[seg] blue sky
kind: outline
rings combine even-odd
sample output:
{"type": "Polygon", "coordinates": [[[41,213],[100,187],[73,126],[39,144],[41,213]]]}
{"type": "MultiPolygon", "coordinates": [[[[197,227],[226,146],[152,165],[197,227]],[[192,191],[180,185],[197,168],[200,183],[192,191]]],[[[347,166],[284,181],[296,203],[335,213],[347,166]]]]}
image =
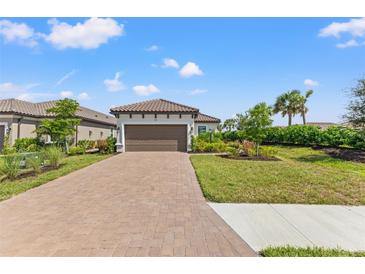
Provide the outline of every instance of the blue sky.
{"type": "MultiPolygon", "coordinates": [[[[107,113],[111,106],[120,105],[157,98],[162,98],[197,107],[203,112],[220,118],[224,120],[244,111],[261,101],[272,104],[278,95],[290,89],[314,89],[314,94],[309,100],[308,121],[339,121],[348,99],[345,91],[356,83],[356,79],[365,76],[365,20],[345,18],[112,18],[2,18],[0,22],[0,98],[14,97],[34,101],[43,101],[68,96],[78,99],[82,105],[107,113]]],[[[286,124],[288,119],[275,115],[274,124],[286,124]]],[[[294,122],[301,122],[300,117],[295,117],[294,122]]]]}

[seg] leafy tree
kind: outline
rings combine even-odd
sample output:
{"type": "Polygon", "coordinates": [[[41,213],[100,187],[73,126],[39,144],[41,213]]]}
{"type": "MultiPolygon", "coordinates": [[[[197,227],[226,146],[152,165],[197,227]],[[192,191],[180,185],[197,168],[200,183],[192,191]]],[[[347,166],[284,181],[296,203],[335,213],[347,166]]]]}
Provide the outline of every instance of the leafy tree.
{"type": "Polygon", "coordinates": [[[350,95],[352,98],[349,103],[350,104],[346,107],[348,112],[344,116],[347,122],[351,123],[354,127],[357,127],[365,129],[365,79],[360,79],[355,87],[350,90],[350,95]]]}
{"type": "Polygon", "coordinates": [[[247,139],[255,143],[256,151],[256,155],[260,154],[259,153],[259,146],[265,138],[267,130],[272,124],[273,120],[271,119],[272,113],[272,108],[266,104],[267,103],[262,102],[249,109],[245,114],[242,123],[243,129],[245,132],[247,139]]]}
{"type": "Polygon", "coordinates": [[[292,124],[292,118],[297,114],[301,112],[301,106],[302,96],[300,95],[300,91],[296,90],[291,90],[277,97],[273,110],[274,113],[281,113],[283,117],[288,116],[288,125],[291,126],[292,124]]]}
{"type": "Polygon", "coordinates": [[[313,94],[313,90],[307,90],[303,97],[302,95],[299,101],[299,108],[300,114],[303,120],[303,125],[307,124],[306,123],[306,118],[305,116],[308,111],[308,109],[306,105],[308,98],[313,94]]]}
{"type": "Polygon", "coordinates": [[[229,119],[228,119],[224,121],[223,125],[223,129],[227,131],[231,131],[235,129],[236,127],[236,120],[233,118],[229,119]]]}
{"type": "Polygon", "coordinates": [[[75,114],[79,106],[79,104],[74,100],[66,98],[62,100],[57,101],[54,107],[47,109],[47,113],[52,113],[55,117],[51,119],[46,119],[42,120],[39,126],[36,130],[37,136],[46,135],[50,135],[52,141],[59,145],[67,145],[67,139],[71,136],[73,136],[76,131],[76,126],[79,125],[81,120],[77,118],[75,114]]]}

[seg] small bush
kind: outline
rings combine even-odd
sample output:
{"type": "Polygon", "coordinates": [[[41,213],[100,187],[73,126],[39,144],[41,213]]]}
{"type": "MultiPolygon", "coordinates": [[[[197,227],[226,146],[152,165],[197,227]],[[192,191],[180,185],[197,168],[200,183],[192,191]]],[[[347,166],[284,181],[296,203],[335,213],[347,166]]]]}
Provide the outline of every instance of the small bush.
{"type": "Polygon", "coordinates": [[[2,158],[2,162],[0,168],[2,174],[6,175],[6,177],[10,180],[14,180],[18,175],[20,170],[20,166],[21,158],[18,154],[10,154],[12,155],[7,155],[3,157],[2,158]]]}
{"type": "Polygon", "coordinates": [[[248,148],[246,152],[249,157],[253,157],[256,156],[257,153],[255,148],[248,148]]]}
{"type": "Polygon", "coordinates": [[[11,155],[16,153],[16,151],[15,147],[5,146],[4,145],[2,152],[2,154],[7,155],[11,155]]]}
{"type": "Polygon", "coordinates": [[[227,151],[228,155],[235,157],[237,157],[241,154],[240,153],[239,149],[231,146],[228,146],[226,149],[226,153],[227,151]]]}
{"type": "Polygon", "coordinates": [[[14,147],[15,147],[17,152],[34,152],[38,151],[40,146],[39,142],[37,138],[20,138],[15,140],[14,147]]]}
{"type": "Polygon", "coordinates": [[[99,152],[103,154],[106,153],[107,153],[108,145],[108,144],[107,140],[100,139],[96,141],[97,145],[96,145],[99,150],[99,152]]]}
{"type": "Polygon", "coordinates": [[[84,147],[76,146],[72,147],[69,150],[68,154],[71,155],[78,155],[85,154],[86,150],[84,147]]]}
{"type": "Polygon", "coordinates": [[[227,147],[227,144],[226,144],[222,141],[218,139],[215,140],[215,142],[210,142],[205,141],[205,138],[199,138],[199,136],[197,137],[193,137],[192,140],[192,151],[195,152],[225,152],[227,147]]]}
{"type": "Polygon", "coordinates": [[[248,155],[250,155],[251,150],[255,150],[255,143],[250,141],[244,140],[242,144],[244,153],[248,155]]]}
{"type": "Polygon", "coordinates": [[[61,162],[64,157],[64,154],[62,150],[58,147],[54,146],[49,146],[44,152],[45,159],[47,160],[50,166],[54,168],[58,168],[61,162]]]}
{"type": "Polygon", "coordinates": [[[82,140],[78,141],[77,147],[78,146],[84,148],[86,150],[92,149],[96,148],[96,141],[92,140],[82,140]]]}
{"type": "Polygon", "coordinates": [[[38,154],[40,155],[37,155],[26,158],[26,164],[27,168],[31,168],[36,174],[40,174],[42,170],[41,168],[43,163],[43,159],[42,154],[38,154]]]}
{"type": "Polygon", "coordinates": [[[115,152],[116,150],[116,142],[117,142],[116,138],[115,138],[111,136],[110,136],[106,139],[107,143],[107,153],[111,154],[115,152]]]}
{"type": "Polygon", "coordinates": [[[278,154],[278,150],[276,148],[270,147],[264,146],[266,147],[260,147],[259,152],[259,154],[265,157],[270,158],[271,158],[278,154]]]}

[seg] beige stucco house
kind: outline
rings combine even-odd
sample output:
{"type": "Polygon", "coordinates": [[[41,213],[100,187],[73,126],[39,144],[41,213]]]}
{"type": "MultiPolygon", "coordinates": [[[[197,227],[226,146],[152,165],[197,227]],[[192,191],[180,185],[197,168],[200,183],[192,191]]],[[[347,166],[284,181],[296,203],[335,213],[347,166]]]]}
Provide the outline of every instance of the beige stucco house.
{"type": "Polygon", "coordinates": [[[186,152],[191,150],[191,137],[197,135],[202,132],[214,132],[221,121],[219,119],[199,112],[199,109],[162,99],[156,99],[112,108],[110,111],[117,119],[118,136],[117,137],[117,150],[121,152],[130,151],[182,151],[186,152]]]}
{"type": "MultiPolygon", "coordinates": [[[[57,101],[51,101],[35,103],[14,99],[5,99],[0,101],[0,150],[2,149],[4,140],[5,134],[9,134],[9,140],[10,144],[13,144],[17,138],[36,137],[35,130],[43,118],[52,118],[52,114],[47,113],[47,109],[53,107],[57,101]]],[[[111,135],[116,136],[116,121],[115,117],[80,106],[76,114],[81,120],[74,137],[74,142],[76,143],[80,140],[90,140],[105,139],[111,135]]]]}

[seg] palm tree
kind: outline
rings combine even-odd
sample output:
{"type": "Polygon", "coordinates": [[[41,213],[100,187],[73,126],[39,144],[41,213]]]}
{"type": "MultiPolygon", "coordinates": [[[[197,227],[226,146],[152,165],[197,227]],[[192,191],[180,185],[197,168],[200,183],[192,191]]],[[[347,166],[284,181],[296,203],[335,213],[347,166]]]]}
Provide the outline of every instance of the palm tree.
{"type": "Polygon", "coordinates": [[[283,94],[278,97],[277,98],[273,108],[273,112],[276,113],[281,113],[283,117],[288,116],[288,124],[290,127],[292,123],[292,119],[296,114],[300,113],[301,98],[300,91],[296,90],[292,90],[283,94]]]}
{"type": "Polygon", "coordinates": [[[308,111],[308,108],[306,106],[307,101],[309,97],[313,94],[313,90],[307,90],[304,96],[301,96],[300,105],[300,114],[302,117],[303,121],[303,125],[307,124],[306,123],[306,118],[305,116],[308,111]]]}

